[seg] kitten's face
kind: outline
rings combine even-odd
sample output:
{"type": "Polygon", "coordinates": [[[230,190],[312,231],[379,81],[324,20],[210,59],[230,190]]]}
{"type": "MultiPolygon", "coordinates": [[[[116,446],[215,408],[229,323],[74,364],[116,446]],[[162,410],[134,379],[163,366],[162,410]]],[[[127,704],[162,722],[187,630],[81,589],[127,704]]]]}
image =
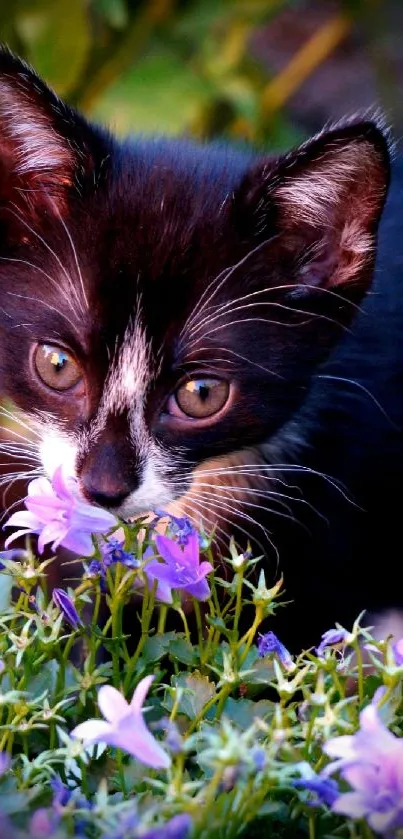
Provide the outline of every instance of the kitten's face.
{"type": "MultiPolygon", "coordinates": [[[[40,450],[44,467],[50,475],[62,461],[76,474],[87,497],[125,517],[168,504],[190,492],[201,466],[209,483],[221,472],[221,459],[236,456],[241,463],[287,421],[303,397],[311,375],[348,322],[371,277],[375,233],[387,185],[388,169],[386,144],[380,130],[371,122],[341,125],[281,160],[253,159],[247,154],[168,141],[134,141],[121,145],[62,106],[43,85],[7,53],[0,58],[0,234],[1,380],[2,391],[29,415],[41,437],[40,450]]],[[[200,476],[190,510],[196,518],[217,515],[217,506],[200,476]]]]}

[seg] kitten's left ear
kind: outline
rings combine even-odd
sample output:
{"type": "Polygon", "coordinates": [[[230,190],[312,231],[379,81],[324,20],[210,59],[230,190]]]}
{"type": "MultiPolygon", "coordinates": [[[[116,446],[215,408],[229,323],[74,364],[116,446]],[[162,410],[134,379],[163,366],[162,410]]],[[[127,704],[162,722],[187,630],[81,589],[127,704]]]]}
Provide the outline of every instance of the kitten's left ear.
{"type": "Polygon", "coordinates": [[[332,290],[347,299],[355,301],[361,297],[370,281],[374,258],[375,238],[389,183],[389,148],[388,139],[379,120],[375,120],[347,121],[323,132],[287,155],[275,161],[261,160],[248,172],[235,199],[241,209],[242,227],[248,226],[247,235],[257,241],[273,236],[273,250],[275,257],[287,272],[283,283],[295,284],[297,295],[315,289],[332,290]]]}
{"type": "MultiPolygon", "coordinates": [[[[47,203],[47,210],[52,203],[59,211],[63,211],[69,190],[78,188],[94,167],[94,155],[97,151],[97,143],[102,146],[102,140],[80,115],[63,103],[57,96],[36,74],[28,65],[3,48],[0,52],[0,205],[3,209],[8,204],[16,204],[26,213],[36,214],[47,203]]],[[[105,155],[105,151],[99,148],[99,153],[105,155]]]]}

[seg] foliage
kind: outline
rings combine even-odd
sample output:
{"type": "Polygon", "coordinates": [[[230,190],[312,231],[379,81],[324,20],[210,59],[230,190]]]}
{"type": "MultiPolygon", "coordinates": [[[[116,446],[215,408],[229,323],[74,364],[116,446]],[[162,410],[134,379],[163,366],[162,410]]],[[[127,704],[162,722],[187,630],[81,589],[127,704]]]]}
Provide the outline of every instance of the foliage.
{"type": "MultiPolygon", "coordinates": [[[[354,822],[331,811],[335,788],[340,801],[348,785],[323,777],[329,741],[341,743],[359,727],[359,711],[377,706],[382,719],[380,737],[388,736],[401,747],[403,743],[386,732],[385,723],[400,735],[403,723],[401,693],[403,673],[402,645],[393,647],[386,641],[375,643],[358,620],[351,632],[338,628],[325,636],[320,647],[293,660],[272,632],[258,636],[270,623],[281,589],[281,582],[268,590],[262,573],[256,582],[256,558],[238,554],[233,544],[216,573],[209,576],[210,595],[205,604],[193,599],[194,636],[177,591],[171,604],[156,601],[156,579],[151,589],[147,583],[147,548],[157,551],[154,527],[141,521],[114,532],[112,546],[101,537],[94,537],[96,555],[84,563],[82,580],[74,590],[48,592],[48,560],[39,560],[31,550],[3,553],[0,580],[3,607],[0,619],[1,688],[0,699],[0,827],[7,836],[89,837],[93,839],[179,837],[230,839],[266,834],[275,837],[372,837],[368,822],[354,822]],[[149,675],[155,678],[146,704],[145,722],[168,769],[150,769],[146,748],[135,742],[139,724],[124,716],[124,750],[103,742],[89,743],[70,737],[74,727],[99,717],[97,694],[102,685],[114,686],[129,700],[137,686],[150,682],[149,675]],[[130,610],[130,633],[125,633],[124,607],[130,610]]],[[[177,519],[167,533],[175,546],[186,531],[177,519]]],[[[201,551],[204,560],[212,560],[211,548],[203,535],[201,551]]],[[[105,715],[106,698],[99,702],[105,715]]]]}
{"type": "Polygon", "coordinates": [[[121,133],[132,130],[173,134],[186,132],[201,137],[224,135],[236,139],[270,143],[271,147],[283,147],[297,139],[297,133],[284,116],[283,105],[304,80],[347,35],[353,17],[365,15],[366,0],[340,2],[340,10],[329,14],[325,22],[277,77],[268,80],[266,70],[253,58],[252,39],[257,28],[267,24],[284,9],[290,7],[299,13],[300,0],[15,0],[14,4],[0,4],[0,36],[9,46],[29,61],[60,94],[95,118],[109,122],[121,133]]]}

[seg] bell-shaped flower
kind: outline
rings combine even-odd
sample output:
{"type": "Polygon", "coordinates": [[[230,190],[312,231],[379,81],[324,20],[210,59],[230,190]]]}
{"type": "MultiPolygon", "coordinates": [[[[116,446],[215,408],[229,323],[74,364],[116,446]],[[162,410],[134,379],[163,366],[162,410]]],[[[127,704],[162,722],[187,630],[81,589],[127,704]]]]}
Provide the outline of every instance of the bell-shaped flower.
{"type": "Polygon", "coordinates": [[[52,551],[61,545],[79,555],[90,556],[94,553],[92,533],[105,533],[118,523],[116,517],[107,511],[91,505],[83,499],[79,492],[78,483],[74,477],[65,477],[61,466],[56,470],[51,482],[46,478],[39,478],[31,481],[28,487],[28,495],[25,500],[26,511],[20,511],[13,514],[4,526],[21,528],[8,537],[5,543],[6,547],[18,537],[32,533],[38,535],[38,549],[41,554],[46,544],[51,543],[52,551]]]}
{"type": "Polygon", "coordinates": [[[170,764],[170,759],[168,754],[158,742],[146,726],[143,715],[143,705],[154,676],[145,676],[137,686],[129,704],[118,690],[111,686],[105,685],[101,687],[98,693],[98,704],[105,720],[94,719],[86,721],[80,724],[71,732],[71,736],[83,740],[86,746],[101,741],[111,746],[123,749],[143,763],[153,768],[167,768],[170,764]]]}

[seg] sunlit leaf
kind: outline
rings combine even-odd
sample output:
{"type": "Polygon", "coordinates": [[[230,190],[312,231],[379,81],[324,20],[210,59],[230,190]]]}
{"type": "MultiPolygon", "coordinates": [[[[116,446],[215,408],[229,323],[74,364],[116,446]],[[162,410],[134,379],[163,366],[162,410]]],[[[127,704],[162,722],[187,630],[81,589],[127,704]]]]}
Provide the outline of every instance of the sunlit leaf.
{"type": "Polygon", "coordinates": [[[15,22],[16,29],[26,48],[26,55],[41,76],[63,96],[77,83],[84,68],[90,46],[90,37],[89,22],[86,5],[82,0],[40,0],[34,4],[29,3],[17,15],[15,22]]]}
{"type": "Polygon", "coordinates": [[[200,107],[209,100],[210,89],[207,83],[194,72],[191,67],[170,51],[162,49],[146,57],[137,63],[118,81],[109,88],[95,107],[94,115],[97,119],[110,121],[114,129],[121,133],[126,133],[131,131],[151,133],[176,134],[185,130],[195,117],[200,107]]]}

